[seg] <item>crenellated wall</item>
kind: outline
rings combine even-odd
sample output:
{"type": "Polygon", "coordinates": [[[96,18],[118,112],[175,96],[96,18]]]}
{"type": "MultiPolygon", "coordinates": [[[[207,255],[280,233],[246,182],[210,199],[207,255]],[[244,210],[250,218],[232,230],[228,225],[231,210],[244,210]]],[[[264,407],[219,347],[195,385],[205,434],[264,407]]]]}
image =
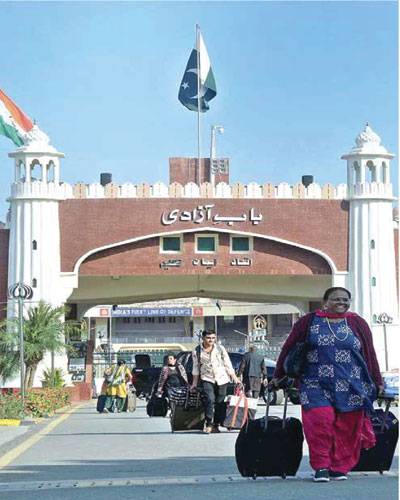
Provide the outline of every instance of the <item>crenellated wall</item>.
{"type": "MultiPolygon", "coordinates": [[[[236,183],[230,185],[223,182],[213,185],[207,182],[200,185],[190,182],[184,185],[177,183],[167,185],[161,182],[153,184],[143,183],[139,184],[127,183],[120,185],[113,183],[103,186],[99,183],[88,184],[80,183],[72,185],[63,182],[58,186],[51,182],[35,181],[31,183],[15,182],[11,188],[11,197],[16,198],[30,198],[43,197],[55,199],[114,198],[247,198],[251,199],[258,198],[263,199],[267,198],[288,199],[332,199],[341,200],[347,198],[347,184],[341,184],[337,186],[330,184],[321,185],[314,183],[305,188],[301,183],[293,185],[283,182],[276,185],[269,183],[260,184],[253,182],[248,184],[236,183]]],[[[375,183],[377,191],[381,192],[385,189],[381,183],[375,183]]]]}

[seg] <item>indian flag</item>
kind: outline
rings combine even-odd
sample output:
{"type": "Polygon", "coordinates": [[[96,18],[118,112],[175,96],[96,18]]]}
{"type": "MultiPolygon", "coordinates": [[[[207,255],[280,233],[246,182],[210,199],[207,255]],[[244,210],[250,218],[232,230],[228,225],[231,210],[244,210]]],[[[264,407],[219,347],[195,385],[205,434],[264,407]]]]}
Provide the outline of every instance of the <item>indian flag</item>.
{"type": "Polygon", "coordinates": [[[23,138],[27,132],[29,132],[33,127],[33,123],[13,101],[0,89],[0,134],[10,138],[16,146],[22,146],[24,143],[23,138]]]}

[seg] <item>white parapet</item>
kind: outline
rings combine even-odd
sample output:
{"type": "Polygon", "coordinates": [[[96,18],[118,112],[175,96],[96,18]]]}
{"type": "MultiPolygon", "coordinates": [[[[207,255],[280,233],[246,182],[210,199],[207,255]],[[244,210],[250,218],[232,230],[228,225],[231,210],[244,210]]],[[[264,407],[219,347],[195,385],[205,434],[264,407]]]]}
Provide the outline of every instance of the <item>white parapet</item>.
{"type": "MultiPolygon", "coordinates": [[[[232,185],[222,182],[214,186],[209,183],[204,183],[199,186],[192,182],[182,185],[176,183],[168,185],[158,182],[152,185],[147,183],[135,184],[131,183],[117,184],[103,186],[98,183],[87,184],[79,183],[72,185],[65,183],[57,184],[53,182],[48,183],[40,181],[35,181],[31,183],[16,182],[11,185],[11,198],[16,199],[55,199],[53,200],[88,198],[198,198],[239,198],[262,199],[270,198],[291,199],[347,199],[348,195],[347,184],[340,184],[336,187],[329,184],[323,186],[314,183],[306,188],[299,184],[293,185],[283,182],[276,185],[269,183],[260,184],[253,182],[247,184],[237,183],[232,185]]],[[[358,184],[353,187],[352,195],[356,197],[367,196],[373,198],[392,196],[392,190],[391,185],[379,183],[358,184]]]]}

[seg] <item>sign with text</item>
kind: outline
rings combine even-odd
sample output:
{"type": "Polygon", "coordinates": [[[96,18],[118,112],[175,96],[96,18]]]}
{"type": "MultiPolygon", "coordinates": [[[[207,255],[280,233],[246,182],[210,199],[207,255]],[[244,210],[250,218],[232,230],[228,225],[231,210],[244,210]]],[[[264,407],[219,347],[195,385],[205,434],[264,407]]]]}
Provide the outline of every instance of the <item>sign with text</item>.
{"type": "Polygon", "coordinates": [[[155,308],[143,308],[119,307],[111,312],[112,317],[152,317],[175,316],[192,316],[192,308],[184,307],[177,307],[155,308]]]}
{"type": "Polygon", "coordinates": [[[199,205],[192,210],[184,210],[174,209],[167,213],[163,212],[161,218],[162,225],[170,225],[175,223],[178,221],[187,222],[191,222],[198,224],[205,222],[210,222],[213,224],[226,224],[231,226],[235,223],[245,222],[248,221],[255,225],[260,223],[263,219],[262,213],[256,213],[255,209],[251,208],[248,212],[246,211],[239,215],[234,214],[222,215],[213,212],[214,204],[210,204],[208,205],[199,205]]]}

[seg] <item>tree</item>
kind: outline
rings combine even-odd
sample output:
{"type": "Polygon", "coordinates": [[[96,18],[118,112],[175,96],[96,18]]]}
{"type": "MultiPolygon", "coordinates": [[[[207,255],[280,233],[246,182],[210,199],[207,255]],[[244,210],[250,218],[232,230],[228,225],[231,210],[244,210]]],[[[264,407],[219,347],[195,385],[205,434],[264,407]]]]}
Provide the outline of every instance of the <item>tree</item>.
{"type": "Polygon", "coordinates": [[[0,325],[0,381],[4,382],[9,379],[15,376],[19,368],[19,354],[18,337],[17,324],[12,321],[3,321],[0,325]]]}
{"type": "MultiPolygon", "coordinates": [[[[63,320],[66,312],[66,307],[62,306],[54,307],[47,303],[40,301],[37,306],[29,309],[27,317],[24,321],[24,335],[25,387],[27,389],[33,386],[34,377],[38,366],[47,352],[59,353],[69,349],[66,339],[71,332],[78,329],[81,330],[82,324],[63,320]]],[[[19,347],[17,321],[13,320],[3,325],[3,330],[6,334],[0,338],[0,356],[8,351],[8,355],[0,359],[0,375],[4,380],[15,374],[19,367],[19,347]]]]}

